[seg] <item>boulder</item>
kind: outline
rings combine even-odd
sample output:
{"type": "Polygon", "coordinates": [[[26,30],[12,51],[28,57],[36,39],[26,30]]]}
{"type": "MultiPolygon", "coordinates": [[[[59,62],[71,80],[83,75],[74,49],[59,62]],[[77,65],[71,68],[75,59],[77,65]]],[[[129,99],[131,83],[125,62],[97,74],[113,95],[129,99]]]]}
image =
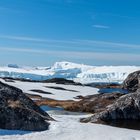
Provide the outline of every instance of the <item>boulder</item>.
{"type": "Polygon", "coordinates": [[[122,88],[125,89],[126,89],[130,92],[135,92],[140,86],[140,71],[135,71],[137,72],[134,72],[128,75],[128,76],[124,81],[122,85],[122,88]]]}
{"type": "Polygon", "coordinates": [[[110,106],[107,106],[105,110],[94,114],[92,117],[81,119],[82,122],[88,122],[99,123],[103,123],[115,120],[140,120],[140,90],[138,90],[134,93],[132,93],[125,95],[122,96],[118,99],[114,103],[109,105],[110,106]]]}
{"type": "Polygon", "coordinates": [[[34,131],[38,131],[47,130],[49,126],[49,124],[47,121],[47,120],[51,120],[52,118],[38,106],[19,89],[12,86],[10,86],[1,82],[0,83],[0,127],[1,129],[18,130],[34,131]]]}

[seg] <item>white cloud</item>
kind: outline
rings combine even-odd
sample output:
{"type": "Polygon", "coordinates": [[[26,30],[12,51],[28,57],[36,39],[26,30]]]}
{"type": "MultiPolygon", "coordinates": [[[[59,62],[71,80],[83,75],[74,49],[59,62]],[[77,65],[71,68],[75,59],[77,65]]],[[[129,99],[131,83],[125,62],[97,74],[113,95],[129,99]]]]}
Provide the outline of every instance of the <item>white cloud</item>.
{"type": "Polygon", "coordinates": [[[12,36],[4,35],[0,35],[0,38],[3,39],[15,40],[24,41],[29,41],[36,42],[47,43],[51,42],[60,43],[76,43],[76,41],[72,40],[74,41],[60,40],[49,39],[37,38],[30,37],[20,36],[12,36]]]}
{"type": "Polygon", "coordinates": [[[101,25],[92,25],[92,27],[96,28],[105,29],[109,29],[110,27],[109,26],[101,25]]]}
{"type": "Polygon", "coordinates": [[[126,63],[130,62],[134,63],[139,60],[140,60],[140,55],[136,54],[124,53],[110,53],[94,52],[84,52],[68,51],[56,51],[44,49],[33,49],[29,48],[25,49],[26,48],[20,48],[20,47],[18,48],[14,47],[16,48],[10,47],[0,47],[0,51],[12,52],[16,52],[23,53],[23,52],[27,53],[40,54],[53,57],[56,56],[64,60],[65,59],[76,59],[87,60],[91,60],[96,61],[94,60],[105,62],[105,61],[109,61],[114,62],[114,66],[115,64],[115,62],[122,62],[126,63]],[[73,58],[71,57],[72,55],[73,57],[73,58]]]}
{"type": "Polygon", "coordinates": [[[0,39],[16,40],[19,41],[32,42],[45,43],[46,46],[48,42],[50,44],[48,45],[53,44],[54,46],[54,44],[59,47],[59,46],[66,45],[68,45],[66,46],[67,48],[69,44],[71,47],[72,45],[79,46],[77,45],[81,46],[80,45],[92,46],[96,45],[94,46],[101,46],[105,48],[106,48],[106,46],[112,47],[113,49],[116,48],[118,49],[118,47],[123,48],[136,49],[140,49],[140,45],[138,44],[139,45],[133,44],[121,43],[106,41],[89,40],[82,40],[78,39],[68,40],[56,40],[52,39],[38,38],[31,37],[25,36],[14,36],[4,35],[0,35],[0,39]]]}
{"type": "Polygon", "coordinates": [[[137,48],[139,49],[140,47],[140,45],[133,44],[121,43],[114,42],[104,41],[88,40],[76,40],[80,42],[80,43],[84,43],[90,45],[94,45],[92,44],[97,45],[97,44],[100,45],[104,45],[104,47],[107,46],[112,46],[113,48],[118,47],[119,47],[134,48],[132,49],[137,48]]]}

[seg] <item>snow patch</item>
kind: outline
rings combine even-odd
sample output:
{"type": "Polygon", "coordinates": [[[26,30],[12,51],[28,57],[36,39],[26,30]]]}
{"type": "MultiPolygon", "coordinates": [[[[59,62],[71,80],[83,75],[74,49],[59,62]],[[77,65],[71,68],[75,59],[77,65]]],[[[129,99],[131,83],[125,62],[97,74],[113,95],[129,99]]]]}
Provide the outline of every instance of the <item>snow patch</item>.
{"type": "MultiPolygon", "coordinates": [[[[112,127],[110,126],[101,125],[97,124],[85,123],[80,123],[79,120],[80,118],[90,116],[88,115],[53,115],[53,117],[58,121],[54,122],[51,122],[50,129],[46,131],[40,132],[34,132],[21,135],[22,133],[18,131],[17,132],[17,133],[13,131],[11,131],[11,133],[13,132],[13,135],[9,135],[1,136],[0,137],[1,140],[43,140],[49,139],[50,140],[140,140],[140,135],[139,131],[112,127]]],[[[4,134],[4,131],[7,132],[7,130],[2,130],[4,134]]],[[[52,113],[47,112],[51,115],[50,113],[52,113]]]]}

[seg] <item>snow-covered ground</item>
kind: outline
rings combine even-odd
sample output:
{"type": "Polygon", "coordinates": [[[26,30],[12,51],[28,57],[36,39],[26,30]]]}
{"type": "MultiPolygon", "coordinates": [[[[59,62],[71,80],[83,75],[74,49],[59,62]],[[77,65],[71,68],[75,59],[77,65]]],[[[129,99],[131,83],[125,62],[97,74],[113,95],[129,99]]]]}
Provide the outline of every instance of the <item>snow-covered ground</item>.
{"type": "Polygon", "coordinates": [[[49,67],[20,67],[13,65],[13,68],[11,64],[10,67],[0,67],[0,77],[7,77],[20,78],[36,80],[44,80],[52,78],[62,78],[71,79],[75,81],[83,83],[83,84],[95,82],[121,82],[127,77],[129,73],[139,70],[140,70],[140,66],[90,66],[81,64],[77,64],[69,62],[56,62],[53,66],[49,67]]]}
{"type": "Polygon", "coordinates": [[[109,126],[102,125],[96,124],[86,123],[88,124],[80,123],[79,120],[81,117],[85,117],[88,115],[62,115],[53,113],[48,111],[49,114],[53,114],[51,115],[58,121],[54,122],[51,122],[51,124],[49,130],[41,132],[33,132],[29,133],[29,132],[16,131],[0,130],[0,140],[140,140],[140,133],[139,131],[126,129],[121,128],[117,128],[109,126]]]}
{"type": "Polygon", "coordinates": [[[85,96],[88,95],[96,94],[98,93],[98,89],[96,88],[94,88],[86,86],[78,86],[70,85],[66,85],[51,83],[47,83],[25,82],[16,81],[14,82],[8,82],[8,83],[6,82],[2,79],[0,79],[0,81],[1,81],[8,84],[19,88],[23,90],[24,93],[26,93],[40,95],[43,97],[46,97],[59,100],[77,100],[73,97],[75,97],[79,95],[85,96]],[[36,92],[30,91],[35,89],[38,90],[44,90],[42,91],[53,93],[51,94],[44,94],[36,92]],[[67,90],[61,90],[50,88],[48,87],[60,87],[65,89],[67,90]],[[75,90],[73,91],[66,91],[68,90],[75,90]]]}
{"type": "MultiPolygon", "coordinates": [[[[87,123],[81,123],[79,122],[80,118],[84,118],[89,116],[92,114],[77,114],[70,112],[69,113],[64,111],[65,110],[47,110],[47,112],[57,121],[51,121],[50,124],[49,130],[48,130],[41,132],[30,132],[18,131],[4,130],[0,130],[0,140],[140,140],[140,131],[121,128],[118,128],[104,125],[87,123]]],[[[22,89],[24,92],[36,94],[33,92],[29,91],[32,89],[40,89],[45,91],[52,92],[54,95],[35,93],[44,97],[48,97],[56,99],[66,99],[64,100],[71,99],[78,95],[87,95],[97,93],[98,89],[84,86],[62,85],[61,85],[53,83],[43,83],[23,82],[15,81],[15,83],[11,82],[7,82],[7,84],[15,86],[22,89]],[[74,90],[78,91],[79,92],[74,92],[58,90],[53,89],[49,88],[45,88],[44,86],[53,86],[62,87],[67,89],[74,90]]],[[[2,83],[3,82],[5,81],[1,79],[2,83]]]]}

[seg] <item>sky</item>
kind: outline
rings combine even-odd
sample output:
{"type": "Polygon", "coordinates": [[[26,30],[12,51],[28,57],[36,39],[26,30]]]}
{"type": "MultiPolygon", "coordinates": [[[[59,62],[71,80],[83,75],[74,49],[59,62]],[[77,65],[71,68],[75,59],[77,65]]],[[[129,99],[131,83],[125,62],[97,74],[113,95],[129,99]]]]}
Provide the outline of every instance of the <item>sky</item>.
{"type": "Polygon", "coordinates": [[[52,65],[57,61],[67,61],[91,65],[140,65],[139,61],[140,59],[140,7],[139,9],[140,1],[138,0],[0,0],[0,65],[15,64],[21,65],[40,66],[45,66],[52,65]]]}

